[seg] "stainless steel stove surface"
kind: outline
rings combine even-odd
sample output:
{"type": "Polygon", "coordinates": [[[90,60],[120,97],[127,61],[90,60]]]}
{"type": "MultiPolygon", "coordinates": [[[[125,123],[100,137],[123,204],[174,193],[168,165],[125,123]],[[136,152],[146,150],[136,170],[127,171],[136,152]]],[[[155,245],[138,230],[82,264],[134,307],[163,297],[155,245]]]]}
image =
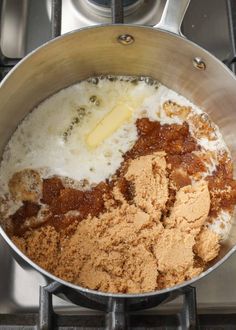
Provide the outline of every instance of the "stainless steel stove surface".
{"type": "MultiPolygon", "coordinates": [[[[50,39],[50,0],[23,0],[19,1],[13,0],[0,0],[1,17],[0,32],[0,67],[3,76],[17,61],[29,52],[50,39]]],[[[229,8],[236,10],[236,8],[231,8],[231,2],[224,0],[192,0],[183,23],[184,34],[190,39],[207,49],[224,62],[230,64],[234,56],[234,46],[232,36],[233,26],[229,20],[228,12],[229,8]]],[[[10,255],[9,250],[5,242],[0,237],[0,326],[1,324],[1,314],[24,313],[36,312],[39,307],[39,284],[38,280],[19,266],[10,255]]],[[[196,283],[198,313],[228,314],[236,312],[236,254],[233,254],[224,264],[211,274],[196,283]]],[[[111,22],[111,11],[105,6],[101,7],[98,5],[99,1],[91,0],[62,0],[62,33],[90,25],[111,22]]],[[[128,23],[152,25],[157,23],[161,15],[166,0],[141,0],[136,1],[123,1],[126,5],[124,12],[124,21],[128,23]]],[[[87,312],[91,314],[95,312],[72,304],[53,296],[54,312],[67,314],[87,312]]],[[[179,298],[168,303],[158,306],[158,310],[165,312],[178,310],[183,302],[179,298]]],[[[217,329],[216,326],[209,329],[217,329]]],[[[148,312],[153,313],[153,309],[148,312]]],[[[236,325],[231,328],[236,329],[236,325]]],[[[8,327],[14,329],[18,327],[8,327]]]]}

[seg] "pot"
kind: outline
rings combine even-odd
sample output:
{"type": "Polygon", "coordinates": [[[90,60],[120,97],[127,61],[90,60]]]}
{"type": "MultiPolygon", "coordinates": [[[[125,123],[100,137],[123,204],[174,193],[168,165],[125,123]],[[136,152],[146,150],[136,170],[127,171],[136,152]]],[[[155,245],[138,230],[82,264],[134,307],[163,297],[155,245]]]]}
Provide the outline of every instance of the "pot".
{"type": "MultiPolygon", "coordinates": [[[[0,94],[0,149],[2,153],[4,147],[18,125],[30,111],[49,96],[79,81],[95,75],[134,75],[151,76],[170,88],[183,95],[210,115],[212,119],[220,128],[232,154],[233,161],[236,161],[236,141],[233,136],[236,129],[236,78],[222,63],[209,53],[182,36],[180,30],[180,24],[190,0],[167,0],[165,8],[160,23],[153,28],[149,27],[124,25],[108,25],[82,29],[59,37],[49,42],[36,50],[23,59],[6,77],[1,83],[0,94]]],[[[126,304],[127,309],[133,309],[149,307],[175,295],[177,291],[207,275],[225,261],[236,250],[236,224],[233,224],[229,237],[221,249],[221,253],[208,270],[193,279],[171,288],[143,294],[113,294],[89,290],[64,281],[52,275],[34,263],[19,250],[1,228],[0,233],[8,244],[16,260],[25,268],[40,275],[41,285],[47,285],[47,290],[75,303],[85,306],[92,307],[96,309],[118,311],[126,304]]]]}

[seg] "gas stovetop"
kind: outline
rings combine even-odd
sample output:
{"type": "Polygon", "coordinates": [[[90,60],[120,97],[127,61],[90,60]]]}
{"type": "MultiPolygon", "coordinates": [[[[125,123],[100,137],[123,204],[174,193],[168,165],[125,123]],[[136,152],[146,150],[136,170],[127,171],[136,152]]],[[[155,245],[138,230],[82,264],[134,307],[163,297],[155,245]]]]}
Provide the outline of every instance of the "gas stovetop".
{"type": "MultiPolygon", "coordinates": [[[[108,323],[111,329],[122,329],[122,320],[111,314],[107,315],[103,312],[85,308],[68,303],[52,294],[48,293],[48,288],[44,289],[39,287],[39,280],[31,275],[30,270],[23,270],[13,259],[5,242],[0,237],[0,329],[46,329],[50,328],[61,329],[103,329],[108,323]]],[[[65,33],[78,28],[97,24],[110,23],[112,19],[112,12],[108,5],[109,0],[62,0],[62,7],[60,12],[60,0],[53,0],[53,24],[51,24],[51,0],[0,0],[1,23],[0,28],[0,81],[17,62],[28,53],[60,32],[65,33]],[[58,18],[62,14],[61,25],[58,18]]],[[[199,323],[202,329],[236,329],[236,253],[220,267],[210,275],[198,281],[194,287],[188,287],[183,291],[179,292],[179,298],[153,308],[136,312],[129,316],[130,329],[174,329],[197,328],[196,303],[199,323]]],[[[186,37],[208,50],[225,63],[235,72],[236,53],[235,49],[236,23],[236,0],[192,0],[183,22],[182,29],[186,37]]],[[[125,23],[151,25],[155,25],[160,18],[166,0],[124,0],[123,18],[125,23]]],[[[119,22],[123,19],[118,7],[113,8],[113,21],[119,22]]]]}

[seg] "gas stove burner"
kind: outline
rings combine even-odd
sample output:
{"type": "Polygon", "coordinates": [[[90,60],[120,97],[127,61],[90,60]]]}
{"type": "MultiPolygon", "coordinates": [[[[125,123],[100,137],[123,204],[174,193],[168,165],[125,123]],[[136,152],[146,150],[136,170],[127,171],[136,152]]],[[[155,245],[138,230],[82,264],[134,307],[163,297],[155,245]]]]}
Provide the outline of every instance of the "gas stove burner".
{"type": "MultiPolygon", "coordinates": [[[[101,5],[101,6],[110,8],[111,6],[111,0],[87,0],[90,2],[97,5],[101,5]]],[[[126,7],[134,4],[138,2],[140,2],[140,0],[123,0],[123,6],[126,7]]]]}
{"type": "MultiPolygon", "coordinates": [[[[85,7],[87,5],[90,12],[98,16],[105,17],[112,17],[111,6],[112,1],[110,0],[85,0],[84,3],[85,7]]],[[[124,14],[124,16],[128,16],[140,10],[144,3],[144,0],[123,0],[124,14]]]]}
{"type": "MultiPolygon", "coordinates": [[[[112,12],[111,8],[112,2],[111,0],[62,0],[62,23],[61,28],[62,34],[77,29],[98,24],[107,24],[112,22],[112,12]]],[[[158,23],[162,13],[166,0],[123,0],[124,10],[124,23],[142,25],[148,25],[152,26],[158,23]]],[[[46,0],[49,20],[51,16],[51,0],[46,0]]]]}

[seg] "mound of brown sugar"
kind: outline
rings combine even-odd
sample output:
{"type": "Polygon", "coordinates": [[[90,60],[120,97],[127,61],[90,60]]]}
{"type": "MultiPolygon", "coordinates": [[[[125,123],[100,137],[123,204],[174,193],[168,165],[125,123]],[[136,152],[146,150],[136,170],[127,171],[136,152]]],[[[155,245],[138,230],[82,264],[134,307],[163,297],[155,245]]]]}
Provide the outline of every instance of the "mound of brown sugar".
{"type": "MultiPolygon", "coordinates": [[[[210,176],[206,176],[206,164],[211,156],[197,145],[196,140],[191,136],[187,122],[183,124],[162,125],[145,118],[136,121],[138,138],[134,145],[124,156],[124,161],[116,173],[109,181],[100,183],[89,190],[82,187],[80,190],[70,186],[57,176],[43,179],[38,176],[37,172],[27,169],[15,174],[8,184],[13,199],[22,201],[22,206],[9,218],[8,233],[19,248],[35,262],[56,276],[87,288],[109,292],[130,293],[146,292],[169,287],[192,278],[202,272],[210,261],[217,257],[220,248],[219,237],[206,226],[212,216],[216,217],[222,209],[231,212],[236,202],[236,183],[232,174],[232,163],[227,155],[221,155],[215,172],[210,176]],[[33,181],[27,180],[33,172],[33,181]]],[[[179,112],[179,108],[168,103],[165,110],[179,112]]],[[[183,114],[188,114],[190,109],[186,108],[183,114]]]]}
{"type": "Polygon", "coordinates": [[[164,152],[157,152],[150,155],[142,156],[129,161],[123,177],[133,185],[133,203],[128,203],[116,183],[111,192],[111,197],[105,199],[106,211],[97,216],[90,216],[76,224],[73,235],[68,236],[59,234],[54,228],[49,225],[25,234],[23,238],[14,238],[15,243],[33,260],[59,277],[63,279],[88,288],[102,291],[132,293],[152,291],[176,284],[199,274],[204,268],[195,265],[195,257],[198,252],[202,259],[209,261],[217,255],[219,246],[218,237],[212,233],[207,235],[200,231],[207,217],[210,207],[210,198],[207,183],[203,180],[195,184],[182,187],[177,193],[176,199],[168,217],[162,219],[162,213],[168,199],[168,190],[169,180],[167,174],[167,166],[164,152]],[[209,242],[201,243],[204,234],[209,242]]]}

